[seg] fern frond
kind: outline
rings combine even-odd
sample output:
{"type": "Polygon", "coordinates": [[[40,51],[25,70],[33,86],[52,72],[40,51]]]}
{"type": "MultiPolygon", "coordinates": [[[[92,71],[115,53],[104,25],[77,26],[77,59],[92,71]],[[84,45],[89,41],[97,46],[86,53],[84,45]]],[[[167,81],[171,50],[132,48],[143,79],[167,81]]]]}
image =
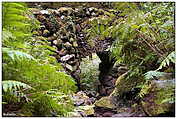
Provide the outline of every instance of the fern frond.
{"type": "Polygon", "coordinates": [[[6,9],[10,15],[11,14],[13,13],[14,14],[21,14],[25,11],[17,8],[12,8],[14,7],[10,8],[6,8],[6,9]]]}
{"type": "Polygon", "coordinates": [[[6,2],[4,3],[3,4],[3,15],[2,19],[3,23],[3,27],[6,28],[11,31],[11,30],[14,31],[14,29],[12,28],[13,29],[9,29],[9,26],[12,27],[15,27],[24,29],[28,24],[26,24],[28,18],[23,14],[26,12],[27,8],[26,8],[24,3],[18,3],[10,2],[6,2]]]}
{"type": "Polygon", "coordinates": [[[20,15],[12,13],[8,13],[6,16],[6,17],[10,18],[5,21],[8,22],[14,20],[15,17],[16,21],[26,20],[27,18],[27,17],[20,15]]]}
{"type": "Polygon", "coordinates": [[[11,32],[5,29],[3,29],[2,36],[2,40],[4,41],[9,39],[10,38],[15,38],[11,32]]]}
{"type": "Polygon", "coordinates": [[[24,3],[14,2],[6,2],[2,5],[10,6],[16,8],[25,9],[25,4],[24,3]]]}
{"type": "Polygon", "coordinates": [[[10,57],[12,60],[24,58],[34,60],[34,57],[26,53],[20,51],[12,50],[8,48],[3,48],[2,51],[3,51],[3,55],[6,56],[10,57]]]}
{"type": "Polygon", "coordinates": [[[22,89],[31,89],[32,87],[24,83],[18,81],[6,80],[4,81],[2,81],[2,83],[3,91],[6,92],[11,91],[9,92],[16,91],[22,89]]]}
{"type": "MultiPolygon", "coordinates": [[[[15,27],[19,28],[23,28],[27,26],[30,26],[30,24],[20,22],[16,20],[16,21],[7,22],[11,24],[9,25],[15,27]]],[[[18,18],[18,20],[19,20],[19,19],[18,18]]]]}
{"type": "Polygon", "coordinates": [[[159,70],[163,68],[164,67],[169,66],[169,64],[170,62],[175,63],[175,51],[174,51],[170,53],[162,62],[157,70],[159,70]]]}
{"type": "Polygon", "coordinates": [[[148,79],[153,79],[154,77],[158,77],[156,78],[164,76],[168,73],[156,71],[149,71],[143,75],[145,76],[145,79],[150,80],[148,79]]]}
{"type": "Polygon", "coordinates": [[[13,35],[17,37],[25,36],[26,37],[31,36],[31,34],[29,33],[25,33],[21,31],[15,31],[14,30],[13,35]]]}

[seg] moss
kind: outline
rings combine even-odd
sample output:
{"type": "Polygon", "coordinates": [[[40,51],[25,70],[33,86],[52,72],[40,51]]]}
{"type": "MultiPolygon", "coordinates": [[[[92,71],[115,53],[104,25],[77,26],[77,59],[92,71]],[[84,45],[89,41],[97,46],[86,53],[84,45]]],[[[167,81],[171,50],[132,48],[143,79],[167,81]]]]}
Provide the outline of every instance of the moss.
{"type": "Polygon", "coordinates": [[[172,82],[164,81],[152,81],[151,84],[152,84],[148,92],[143,99],[142,105],[146,112],[151,116],[156,116],[160,114],[162,114],[168,112],[173,112],[173,108],[172,108],[174,104],[173,100],[174,96],[174,92],[175,86],[173,82],[171,81],[172,82]]]}
{"type": "Polygon", "coordinates": [[[102,97],[101,99],[95,102],[95,106],[100,107],[108,108],[112,109],[116,107],[115,106],[112,102],[110,97],[102,97]]]}
{"type": "Polygon", "coordinates": [[[118,77],[118,78],[115,84],[116,86],[116,87],[113,92],[112,92],[110,96],[121,96],[123,93],[131,91],[131,89],[135,87],[141,82],[142,82],[141,78],[137,78],[127,79],[126,78],[128,75],[127,71],[126,73],[125,73],[118,77]]]}

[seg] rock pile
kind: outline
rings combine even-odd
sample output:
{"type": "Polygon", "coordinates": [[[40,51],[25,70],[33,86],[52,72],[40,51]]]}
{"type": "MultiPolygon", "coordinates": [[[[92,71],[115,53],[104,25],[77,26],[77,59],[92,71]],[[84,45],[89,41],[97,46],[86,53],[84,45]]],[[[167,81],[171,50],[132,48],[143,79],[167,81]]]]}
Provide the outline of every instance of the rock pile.
{"type": "Polygon", "coordinates": [[[50,42],[51,46],[55,47],[57,49],[54,56],[57,60],[63,64],[63,66],[67,73],[69,73],[72,77],[76,79],[79,88],[80,81],[79,76],[80,71],[79,67],[81,59],[82,58],[87,56],[91,56],[93,52],[101,52],[108,48],[110,40],[104,40],[92,39],[95,44],[93,47],[89,44],[86,38],[86,33],[83,31],[91,26],[88,23],[90,18],[94,17],[98,17],[100,15],[104,15],[104,10],[99,9],[92,7],[87,8],[85,7],[72,8],[68,7],[62,7],[56,10],[54,9],[41,10],[37,9],[32,9],[33,13],[38,20],[40,21],[41,25],[40,29],[38,31],[38,35],[47,38],[48,42],[50,42]]]}

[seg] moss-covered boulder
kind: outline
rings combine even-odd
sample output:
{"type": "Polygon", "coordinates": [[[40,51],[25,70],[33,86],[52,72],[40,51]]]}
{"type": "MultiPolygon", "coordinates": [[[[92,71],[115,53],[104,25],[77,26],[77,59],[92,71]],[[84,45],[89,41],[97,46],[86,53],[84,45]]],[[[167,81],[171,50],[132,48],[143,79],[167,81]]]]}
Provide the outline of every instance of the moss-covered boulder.
{"type": "Polygon", "coordinates": [[[115,106],[112,102],[111,98],[109,97],[102,97],[102,98],[95,102],[95,106],[100,107],[114,109],[115,107],[115,106]]]}
{"type": "Polygon", "coordinates": [[[115,87],[114,91],[110,94],[110,97],[120,97],[125,93],[129,92],[140,83],[142,82],[142,79],[139,78],[135,79],[137,78],[127,79],[125,78],[128,76],[128,72],[127,72],[118,77],[117,81],[116,79],[115,87]]]}
{"type": "Polygon", "coordinates": [[[175,80],[154,80],[152,81],[143,88],[140,93],[141,95],[143,91],[145,93],[144,96],[142,103],[142,106],[145,112],[150,116],[174,116],[175,106],[174,97],[175,99],[175,80]]]}
{"type": "Polygon", "coordinates": [[[82,114],[86,116],[91,115],[95,114],[94,113],[94,105],[87,105],[85,106],[80,106],[78,107],[78,111],[83,112],[82,114]]]}

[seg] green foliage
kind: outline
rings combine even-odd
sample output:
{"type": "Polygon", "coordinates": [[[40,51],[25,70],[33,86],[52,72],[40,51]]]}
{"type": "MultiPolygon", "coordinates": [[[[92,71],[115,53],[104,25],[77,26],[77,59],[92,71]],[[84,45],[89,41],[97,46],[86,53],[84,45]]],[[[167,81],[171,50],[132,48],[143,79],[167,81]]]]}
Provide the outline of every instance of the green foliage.
{"type": "MultiPolygon", "coordinates": [[[[26,82],[24,83],[29,84],[36,90],[30,90],[26,92],[25,93],[29,95],[36,95],[36,94],[43,95],[43,92],[51,89],[55,89],[62,93],[63,94],[71,94],[74,90],[75,92],[76,88],[74,80],[69,76],[62,72],[59,72],[57,71],[58,67],[54,67],[53,65],[47,64],[40,64],[38,63],[34,60],[24,59],[20,59],[22,60],[18,60],[18,62],[10,62],[5,64],[4,62],[3,67],[3,80],[14,80],[22,82],[26,82]]],[[[46,102],[49,102],[45,106],[49,106],[50,103],[52,103],[54,107],[55,105],[55,109],[59,109],[59,108],[64,110],[72,107],[72,103],[68,103],[68,104],[67,108],[66,105],[59,105],[58,108],[56,104],[57,104],[61,102],[60,100],[56,100],[50,97],[46,102]]],[[[30,99],[35,100],[38,102],[39,106],[38,104],[37,107],[44,107],[43,104],[43,102],[40,102],[41,99],[37,96],[35,97],[27,97],[30,99]],[[39,101],[37,101],[38,100],[39,98],[39,101]]],[[[39,112],[41,110],[32,110],[32,112],[35,116],[35,113],[39,112]],[[33,112],[33,111],[37,111],[38,112],[33,112]]],[[[4,100],[5,102],[9,102],[7,96],[5,96],[4,100]]],[[[49,110],[44,109],[46,111],[42,111],[45,112],[46,112],[52,109],[51,107],[49,110]]],[[[6,86],[7,85],[3,84],[3,88],[6,88],[6,86]]],[[[44,114],[46,114],[47,113],[43,113],[43,116],[49,116],[44,114]]],[[[58,115],[62,114],[62,112],[56,114],[58,114],[58,115]]],[[[28,105],[29,107],[26,107],[31,109],[30,106],[28,105]]],[[[35,103],[31,105],[36,105],[36,103],[35,103]]],[[[14,89],[14,87],[10,87],[13,89],[14,89]]],[[[4,94],[7,95],[11,95],[9,94],[4,94]]],[[[35,108],[33,109],[37,109],[39,108],[35,108]]],[[[40,115],[42,115],[42,112],[41,113],[40,115]]],[[[13,98],[12,102],[14,100],[13,98]]],[[[46,108],[48,109],[50,107],[46,108]]]]}
{"type": "Polygon", "coordinates": [[[75,90],[75,83],[73,79],[71,79],[71,77],[62,72],[57,72],[58,68],[59,67],[48,64],[40,64],[35,61],[30,61],[26,59],[21,59],[21,61],[16,62],[12,62],[3,65],[3,79],[8,80],[13,80],[24,81],[28,84],[31,84],[31,86],[40,91],[43,90],[48,90],[52,88],[62,89],[60,90],[63,92],[68,93],[68,91],[73,90],[75,90]]]}
{"type": "Polygon", "coordinates": [[[3,101],[7,103],[11,103],[23,101],[20,99],[24,98],[27,102],[28,100],[28,98],[26,98],[26,94],[25,96],[24,91],[26,91],[30,89],[32,89],[32,87],[24,83],[18,81],[8,80],[4,80],[6,81],[2,81],[3,95],[3,101]]]}
{"type": "Polygon", "coordinates": [[[33,102],[23,105],[24,113],[26,112],[31,113],[35,116],[63,116],[67,114],[67,112],[72,111],[74,107],[72,102],[70,96],[53,89],[48,91],[47,91],[42,94],[40,93],[32,95],[33,101],[33,102]]]}
{"type": "Polygon", "coordinates": [[[147,82],[143,84],[145,85],[142,85],[140,93],[139,92],[138,97],[142,98],[147,94],[149,93],[149,89],[151,88],[151,85],[147,85],[149,84],[149,81],[145,81],[147,82]]]}
{"type": "Polygon", "coordinates": [[[11,81],[7,80],[4,80],[6,81],[2,81],[3,89],[4,92],[10,91],[11,93],[14,89],[16,91],[22,89],[29,89],[32,87],[24,83],[18,81],[14,81],[10,80],[11,81]]]}
{"type": "Polygon", "coordinates": [[[166,74],[168,73],[162,72],[157,71],[161,69],[164,67],[169,66],[170,62],[175,63],[175,51],[174,51],[170,53],[161,63],[159,67],[159,68],[154,71],[149,71],[144,74],[145,75],[145,79],[149,80],[147,79],[153,79],[154,77],[158,78],[169,74],[166,74]]]}
{"type": "Polygon", "coordinates": [[[156,70],[159,70],[163,68],[164,67],[169,66],[170,62],[175,63],[175,51],[174,51],[170,53],[161,63],[158,69],[156,70]]]}
{"type": "Polygon", "coordinates": [[[83,59],[83,62],[81,62],[81,72],[80,76],[82,80],[81,81],[82,88],[88,91],[97,91],[97,87],[99,83],[98,79],[99,73],[99,63],[100,61],[98,57],[95,56],[97,55],[93,55],[93,59],[91,60],[90,60],[87,58],[83,59]]]}
{"type": "Polygon", "coordinates": [[[7,57],[10,57],[8,58],[12,60],[20,60],[22,58],[30,59],[34,59],[32,56],[26,53],[20,51],[14,50],[12,50],[8,48],[3,48],[2,50],[4,59],[8,59],[7,57]]]}
{"type": "MultiPolygon", "coordinates": [[[[141,3],[143,4],[135,3],[115,3],[115,7],[120,13],[118,16],[114,15],[110,17],[109,16],[106,20],[107,24],[111,23],[104,31],[108,31],[108,35],[105,36],[105,37],[110,36],[114,39],[116,40],[111,49],[113,56],[116,56],[117,60],[122,63],[134,65],[143,64],[142,62],[144,62],[144,57],[149,58],[145,61],[156,60],[157,60],[158,57],[162,57],[166,55],[166,53],[171,51],[172,50],[170,49],[174,49],[174,21],[173,17],[174,13],[173,8],[174,10],[174,4],[172,3],[161,3],[157,4],[141,3]],[[115,19],[113,23],[109,19],[109,18],[115,19]],[[167,23],[169,27],[164,27],[167,23]],[[117,19],[115,18],[119,17],[120,16],[124,16],[117,19]],[[159,21],[159,24],[157,24],[157,21],[159,21]],[[159,12],[159,9],[163,9],[161,10],[159,12]],[[166,50],[168,48],[171,50],[166,50]],[[148,10],[146,9],[149,8],[148,10]],[[164,15],[167,14],[166,16],[164,15]],[[169,29],[171,30],[166,30],[169,29]]],[[[97,22],[94,23],[98,25],[99,19],[96,19],[97,22]]],[[[93,26],[93,30],[95,28],[94,24],[93,26]]],[[[103,34],[100,36],[104,37],[104,35],[103,34]]],[[[93,38],[93,33],[92,36],[93,38]]]]}
{"type": "Polygon", "coordinates": [[[2,10],[3,12],[2,17],[3,33],[2,31],[3,37],[2,36],[3,46],[14,48],[20,48],[24,49],[25,48],[27,44],[24,42],[32,40],[31,39],[32,33],[31,34],[32,29],[38,28],[38,25],[36,24],[39,24],[37,20],[34,19],[29,17],[32,14],[26,10],[28,10],[25,3],[19,3],[21,2],[16,3],[12,2],[3,2],[2,5],[2,10]]]}
{"type": "Polygon", "coordinates": [[[87,29],[86,30],[87,34],[87,38],[88,40],[92,39],[92,40],[96,37],[100,39],[101,41],[102,39],[103,41],[104,37],[108,37],[109,33],[109,32],[111,28],[109,28],[109,22],[113,21],[112,20],[112,16],[114,16],[113,14],[109,13],[111,17],[103,16],[95,17],[91,19],[89,19],[89,23],[93,26],[91,28],[87,29]]]}
{"type": "Polygon", "coordinates": [[[32,37],[32,30],[38,29],[38,23],[28,11],[25,3],[4,2],[3,5],[3,38],[2,36],[3,46],[2,50],[3,54],[3,64],[2,62],[3,73],[2,77],[3,81],[2,88],[3,86],[3,102],[6,102],[7,105],[17,105],[19,101],[21,103],[17,110],[22,110],[22,116],[52,116],[52,113],[56,113],[55,116],[60,116],[64,115],[67,111],[71,111],[73,108],[73,103],[67,100],[70,99],[69,95],[73,93],[76,89],[75,83],[73,79],[62,71],[61,65],[50,55],[55,54],[50,50],[55,50],[55,48],[49,46],[50,44],[45,39],[37,37],[32,37]],[[55,89],[55,93],[51,94],[48,94],[49,91],[55,89]],[[34,90],[27,90],[30,85],[34,90]]]}
{"type": "MultiPolygon", "coordinates": [[[[116,63],[122,63],[127,65],[129,70],[128,74],[124,81],[124,83],[129,80],[132,80],[132,83],[137,83],[137,87],[142,89],[138,96],[142,98],[147,94],[150,87],[150,85],[145,85],[149,83],[149,79],[159,79],[164,76],[168,75],[168,73],[174,73],[175,70],[173,66],[175,62],[175,21],[174,16],[175,6],[174,8],[175,2],[169,2],[153,3],[149,2],[135,3],[122,2],[122,3],[119,2],[114,4],[114,10],[118,11],[119,14],[106,17],[106,26],[101,34],[97,35],[98,27],[95,25],[99,26],[99,18],[94,19],[95,21],[91,24],[92,26],[87,34],[92,34],[91,39],[99,37],[102,39],[107,39],[105,38],[110,37],[115,40],[109,50],[112,52],[112,57],[117,59],[116,63]],[[165,68],[171,69],[167,74],[165,68]],[[142,79],[140,84],[138,83],[138,79],[142,79]]],[[[165,77],[165,80],[172,79],[171,74],[169,79],[165,77]]]]}
{"type": "Polygon", "coordinates": [[[175,103],[175,96],[171,96],[170,98],[165,98],[167,99],[162,100],[161,104],[164,103],[175,103]]]}
{"type": "Polygon", "coordinates": [[[154,77],[158,78],[166,75],[168,73],[156,71],[147,71],[149,72],[145,73],[145,79],[149,80],[150,79],[154,79],[154,77]]]}

